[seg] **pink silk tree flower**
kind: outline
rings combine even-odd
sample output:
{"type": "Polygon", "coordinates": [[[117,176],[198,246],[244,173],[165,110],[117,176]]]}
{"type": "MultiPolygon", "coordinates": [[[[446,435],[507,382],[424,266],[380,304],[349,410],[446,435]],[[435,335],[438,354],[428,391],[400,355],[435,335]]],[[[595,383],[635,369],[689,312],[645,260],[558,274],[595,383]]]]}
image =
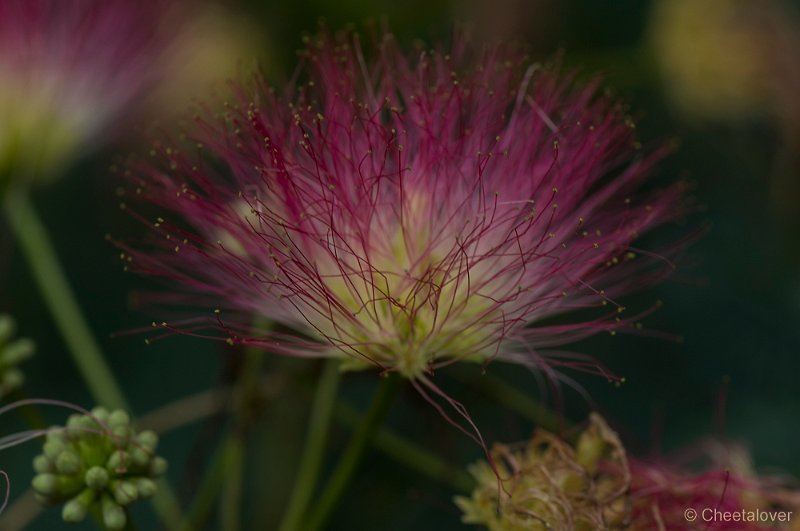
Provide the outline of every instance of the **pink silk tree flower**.
{"type": "Polygon", "coordinates": [[[0,188],[4,188],[12,177],[16,185],[50,180],[61,174],[65,165],[85,151],[91,143],[99,143],[119,128],[118,120],[154,77],[152,64],[164,42],[160,35],[169,4],[163,1],[93,0],[62,1],[58,0],[3,0],[0,4],[0,188]]]}
{"type": "Polygon", "coordinates": [[[744,531],[780,528],[798,529],[796,513],[800,507],[800,493],[796,480],[779,476],[759,476],[753,467],[749,454],[743,447],[710,440],[690,448],[681,459],[655,463],[632,459],[630,466],[631,529],[656,529],[668,531],[699,530],[733,530],[744,531]]]}
{"type": "MultiPolygon", "coordinates": [[[[357,37],[348,33],[309,40],[296,81],[280,92],[258,79],[234,87],[232,99],[215,111],[212,104],[200,109],[186,136],[192,140],[156,143],[150,159],[130,167],[131,200],[124,206],[156,231],[149,245],[122,245],[125,267],[168,280],[170,295],[160,294],[160,301],[219,310],[214,322],[227,342],[259,345],[268,350],[293,356],[341,358],[346,369],[377,368],[398,373],[442,397],[430,377],[435,369],[460,360],[481,363],[500,360],[545,370],[562,364],[595,371],[592,362],[550,349],[600,332],[633,327],[635,317],[625,318],[616,297],[661,278],[672,265],[630,247],[637,237],[685,213],[682,185],[644,186],[666,149],[641,149],[624,106],[598,92],[596,82],[584,88],[548,67],[528,63],[522,54],[507,46],[475,51],[463,37],[448,52],[420,50],[408,57],[388,34],[377,46],[376,59],[367,60],[357,37]],[[600,311],[553,323],[544,320],[592,307],[600,311]],[[280,325],[271,332],[252,328],[254,315],[280,325]],[[147,203],[148,213],[129,205],[147,203]]],[[[196,320],[161,325],[172,331],[202,334],[202,315],[196,320]]]]}

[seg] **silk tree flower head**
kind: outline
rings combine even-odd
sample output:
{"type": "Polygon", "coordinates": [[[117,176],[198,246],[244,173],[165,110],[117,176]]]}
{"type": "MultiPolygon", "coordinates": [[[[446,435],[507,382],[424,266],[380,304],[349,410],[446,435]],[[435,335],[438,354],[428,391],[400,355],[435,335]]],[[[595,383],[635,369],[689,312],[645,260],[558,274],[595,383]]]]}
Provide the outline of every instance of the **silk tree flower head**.
{"type": "MultiPolygon", "coordinates": [[[[307,42],[298,82],[277,91],[258,79],[236,86],[230,99],[216,110],[212,104],[200,109],[185,142],[157,142],[148,161],[133,164],[125,207],[156,231],[150,245],[122,245],[125,267],[167,279],[173,295],[160,295],[163,301],[220,310],[213,321],[228,342],[258,344],[269,350],[295,356],[341,358],[346,369],[378,368],[403,374],[419,388],[436,389],[430,377],[434,369],[459,360],[483,363],[496,359],[544,368],[548,349],[596,333],[633,325],[616,302],[616,296],[659,278],[669,266],[639,257],[632,240],[682,212],[682,185],[644,191],[642,187],[664,150],[641,149],[624,106],[598,92],[596,82],[584,88],[552,68],[531,64],[511,46],[475,51],[463,37],[448,51],[418,51],[407,57],[390,35],[381,39],[375,59],[367,59],[355,35],[323,35],[307,42]],[[601,312],[548,325],[547,318],[595,307],[601,312]],[[254,315],[278,324],[271,333],[249,327],[254,315]],[[141,209],[154,207],[152,218],[141,209]]],[[[161,324],[169,329],[197,333],[203,322],[161,324]]],[[[550,365],[584,361],[560,359],[551,351],[550,365]]]]}
{"type": "Polygon", "coordinates": [[[654,463],[630,458],[618,437],[596,413],[574,444],[554,434],[538,430],[530,441],[521,446],[495,445],[492,451],[497,470],[484,461],[477,462],[470,469],[478,484],[469,497],[456,497],[455,502],[462,509],[464,522],[483,526],[491,531],[608,530],[650,531],[725,530],[753,531],[783,527],[789,522],[788,511],[796,511],[800,502],[800,492],[779,477],[759,477],[751,465],[748,454],[742,448],[710,440],[685,452],[691,459],[670,460],[654,463]],[[739,513],[739,517],[720,517],[711,522],[714,510],[728,514],[739,513]],[[781,514],[785,516],[773,519],[763,514],[781,514]],[[499,489],[497,471],[501,480],[499,489]]]}
{"type": "Polygon", "coordinates": [[[85,0],[74,2],[55,0],[4,0],[0,5],[0,189],[6,187],[11,176],[25,184],[35,180],[49,180],[60,174],[64,165],[84,151],[90,144],[99,142],[119,126],[115,122],[152,78],[151,64],[161,45],[158,29],[167,7],[167,2],[131,2],[124,0],[85,0]]]}

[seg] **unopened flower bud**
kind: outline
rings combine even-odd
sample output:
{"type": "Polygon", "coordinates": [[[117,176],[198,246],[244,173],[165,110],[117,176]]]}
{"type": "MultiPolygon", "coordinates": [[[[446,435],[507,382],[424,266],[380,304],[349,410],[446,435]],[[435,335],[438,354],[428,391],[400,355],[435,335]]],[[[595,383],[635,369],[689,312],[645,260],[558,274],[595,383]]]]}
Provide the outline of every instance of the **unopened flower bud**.
{"type": "Polygon", "coordinates": [[[124,509],[119,505],[108,495],[104,495],[102,499],[102,507],[103,521],[106,527],[111,530],[116,530],[124,528],[127,518],[124,509]]]}
{"type": "Polygon", "coordinates": [[[53,474],[45,473],[36,475],[33,480],[32,483],[33,488],[39,493],[43,495],[51,495],[57,493],[57,477],[53,474]]]}
{"type": "Polygon", "coordinates": [[[81,462],[79,456],[71,450],[63,450],[58,456],[55,463],[59,473],[68,475],[77,474],[81,467],[81,462]]]}
{"type": "Polygon", "coordinates": [[[131,481],[126,481],[117,481],[112,484],[111,489],[115,499],[120,505],[127,505],[138,499],[139,494],[135,483],[131,481]]]}
{"type": "Polygon", "coordinates": [[[165,458],[160,457],[156,457],[151,460],[149,470],[151,476],[158,476],[163,475],[166,471],[168,467],[168,464],[165,458]]]}
{"type": "Polygon", "coordinates": [[[128,427],[130,423],[130,417],[125,411],[121,410],[114,410],[108,417],[107,423],[109,428],[113,430],[119,427],[128,427]]]}
{"type": "Polygon", "coordinates": [[[24,382],[24,375],[18,365],[31,357],[35,351],[34,343],[26,338],[12,340],[16,327],[14,320],[8,315],[0,313],[0,400],[10,393],[20,388],[24,382]]]}
{"type": "Polygon", "coordinates": [[[146,478],[137,478],[136,481],[136,486],[138,490],[139,496],[142,498],[148,498],[153,496],[157,490],[157,485],[153,480],[146,478]]]}
{"type": "Polygon", "coordinates": [[[62,518],[65,522],[72,523],[76,523],[81,521],[85,518],[89,508],[94,501],[96,494],[92,489],[84,489],[82,492],[67,502],[62,511],[62,518]]]}
{"type": "Polygon", "coordinates": [[[119,450],[121,451],[115,451],[109,458],[106,464],[106,469],[114,473],[122,473],[127,470],[130,460],[130,456],[127,452],[119,450]]]}
{"type": "Polygon", "coordinates": [[[39,455],[34,458],[33,464],[34,470],[38,473],[42,473],[53,472],[55,469],[53,462],[48,458],[44,455],[39,455]]]}
{"type": "Polygon", "coordinates": [[[104,424],[109,424],[109,418],[110,414],[108,410],[101,406],[99,406],[92,409],[91,414],[99,423],[104,424]]]}
{"type": "Polygon", "coordinates": [[[142,432],[137,435],[136,440],[139,445],[144,448],[151,451],[154,450],[158,443],[158,436],[155,432],[147,430],[142,432]]]}
{"type": "Polygon", "coordinates": [[[84,479],[87,486],[94,490],[101,490],[105,488],[109,480],[109,473],[103,468],[98,466],[94,466],[86,472],[84,479]]]}

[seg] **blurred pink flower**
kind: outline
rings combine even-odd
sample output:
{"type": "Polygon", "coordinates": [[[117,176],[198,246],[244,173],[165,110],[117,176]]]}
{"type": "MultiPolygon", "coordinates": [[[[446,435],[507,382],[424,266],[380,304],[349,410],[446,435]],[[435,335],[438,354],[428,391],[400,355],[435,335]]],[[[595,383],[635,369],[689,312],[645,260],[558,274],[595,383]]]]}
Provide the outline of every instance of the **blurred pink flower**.
{"type": "Polygon", "coordinates": [[[5,0],[0,3],[0,185],[13,174],[15,179],[26,181],[50,179],[60,174],[63,166],[86,149],[90,143],[100,143],[120,129],[117,120],[154,77],[153,60],[164,43],[159,32],[168,12],[169,2],[159,0],[135,2],[124,0],[5,0]]]}
{"type": "Polygon", "coordinates": [[[657,462],[630,460],[631,529],[652,529],[682,531],[687,529],[708,530],[737,530],[741,531],[771,529],[776,527],[798,529],[790,524],[796,517],[800,502],[800,491],[785,478],[777,476],[759,476],[753,467],[748,452],[741,447],[711,440],[693,448],[680,460],[657,462]]]}

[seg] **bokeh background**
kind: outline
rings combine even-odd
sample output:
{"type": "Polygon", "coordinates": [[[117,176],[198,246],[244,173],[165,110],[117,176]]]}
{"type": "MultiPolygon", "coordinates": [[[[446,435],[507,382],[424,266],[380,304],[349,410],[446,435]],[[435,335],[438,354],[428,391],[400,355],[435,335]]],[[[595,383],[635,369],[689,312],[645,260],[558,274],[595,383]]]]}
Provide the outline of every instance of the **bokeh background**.
{"type": "MultiPolygon", "coordinates": [[[[34,194],[85,311],[137,414],[165,430],[159,450],[171,463],[169,478],[188,507],[230,424],[228,388],[242,357],[235,348],[177,336],[146,346],[142,334],[123,334],[160,318],[156,311],[138,306],[136,293],[153,285],[123,272],[115,251],[104,236],[135,237],[143,230],[119,210],[115,178],[107,168],[122,154],[146,148],[148,120],[158,118],[164,127],[196,96],[201,98],[213,79],[234,76],[258,59],[270,80],[290,76],[303,33],[314,32],[321,17],[331,29],[386,20],[403,42],[447,40],[455,21],[466,22],[479,40],[518,38],[528,43],[532,57],[546,60],[562,53],[564,64],[586,76],[600,71],[608,88],[630,103],[641,138],[647,142],[679,140],[677,149],[660,168],[662,178],[688,177],[699,208],[675,234],[706,227],[669,281],[625,301],[643,308],[660,299],[664,306],[645,321],[647,328],[682,337],[680,341],[618,335],[597,337],[575,346],[626,378],[621,387],[590,375],[573,374],[590,399],[563,388],[563,418],[579,422],[596,407],[620,433],[630,452],[643,456],[667,454],[708,435],[724,437],[746,443],[759,470],[777,470],[800,477],[800,386],[800,108],[795,100],[800,88],[800,25],[795,2],[732,0],[545,0],[271,1],[216,4],[187,43],[183,63],[194,66],[184,83],[154,97],[153,113],[122,141],[80,161],[63,180],[34,194]]],[[[243,529],[272,529],[281,513],[299,456],[318,364],[271,358],[266,362],[262,397],[247,435],[247,478],[243,493],[243,529]]],[[[449,482],[432,479],[372,449],[330,525],[330,529],[355,530],[462,529],[449,482]]],[[[36,339],[38,355],[24,365],[27,396],[57,398],[88,407],[93,405],[59,337],[4,221],[0,221],[0,311],[15,315],[22,335],[36,339]]],[[[536,410],[536,401],[555,408],[560,403],[523,370],[494,364],[483,377],[478,367],[455,368],[436,375],[442,386],[465,403],[489,442],[527,439],[537,422],[551,421],[536,410]]],[[[461,468],[482,456],[480,448],[448,425],[408,387],[400,393],[386,425],[461,468]]],[[[29,462],[41,446],[35,442],[0,453],[0,466],[11,476],[12,508],[0,517],[0,529],[60,529],[59,509],[37,512],[25,499],[32,473],[29,462]]],[[[372,373],[345,376],[340,395],[348,406],[363,411],[377,377],[372,373]]],[[[140,529],[158,529],[149,505],[137,504],[134,514],[140,529]]],[[[336,422],[329,459],[342,448],[350,432],[346,422],[336,422]]],[[[2,435],[24,428],[21,416],[12,413],[0,419],[2,435]]],[[[207,529],[218,528],[217,499],[207,504],[207,529]]],[[[49,422],[64,422],[64,411],[45,410],[49,422]]],[[[72,529],[93,529],[90,523],[72,529]]]]}

